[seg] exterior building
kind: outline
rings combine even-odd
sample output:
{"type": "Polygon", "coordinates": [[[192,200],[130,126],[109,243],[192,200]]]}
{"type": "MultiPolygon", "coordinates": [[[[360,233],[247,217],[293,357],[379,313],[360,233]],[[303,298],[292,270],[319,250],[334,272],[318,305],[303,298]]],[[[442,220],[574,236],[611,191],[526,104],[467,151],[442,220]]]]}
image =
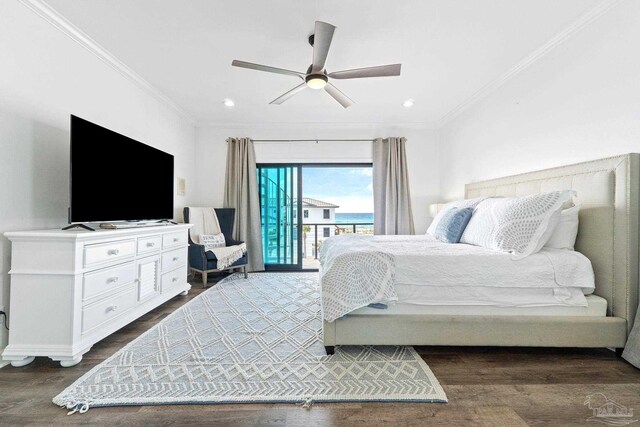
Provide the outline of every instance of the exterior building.
{"type": "Polygon", "coordinates": [[[303,247],[303,258],[315,257],[316,233],[316,226],[313,224],[317,224],[317,237],[318,247],[320,246],[322,241],[327,238],[335,235],[335,209],[340,207],[331,203],[306,197],[302,199],[303,247]]]}

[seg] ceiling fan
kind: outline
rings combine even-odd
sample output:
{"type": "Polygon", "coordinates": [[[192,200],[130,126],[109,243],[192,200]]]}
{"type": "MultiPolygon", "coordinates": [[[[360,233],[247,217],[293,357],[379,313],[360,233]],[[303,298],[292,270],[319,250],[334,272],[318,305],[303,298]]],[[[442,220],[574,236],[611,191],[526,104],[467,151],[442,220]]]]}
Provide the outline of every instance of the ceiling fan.
{"type": "Polygon", "coordinates": [[[305,73],[236,60],[232,60],[232,66],[293,76],[301,78],[304,82],[270,102],[270,104],[281,104],[308,87],[315,90],[323,89],[346,109],[355,103],[331,83],[328,79],[345,79],[392,76],[399,76],[401,71],[401,64],[393,64],[340,71],[329,73],[325,70],[325,64],[336,26],[320,21],[315,21],[315,33],[309,37],[309,42],[313,48],[313,56],[312,63],[305,73]]]}

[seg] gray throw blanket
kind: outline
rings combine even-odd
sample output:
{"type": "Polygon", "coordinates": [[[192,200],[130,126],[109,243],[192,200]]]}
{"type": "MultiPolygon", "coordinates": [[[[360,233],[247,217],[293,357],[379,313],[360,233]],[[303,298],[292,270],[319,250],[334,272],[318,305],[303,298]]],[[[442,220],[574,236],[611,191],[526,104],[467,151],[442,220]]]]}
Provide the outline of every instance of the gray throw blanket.
{"type": "Polygon", "coordinates": [[[368,306],[375,303],[384,304],[398,300],[395,290],[395,262],[393,256],[382,251],[377,247],[371,244],[370,239],[357,235],[346,235],[332,237],[324,241],[320,251],[320,274],[322,311],[324,320],[331,322],[359,308],[368,306]]]}

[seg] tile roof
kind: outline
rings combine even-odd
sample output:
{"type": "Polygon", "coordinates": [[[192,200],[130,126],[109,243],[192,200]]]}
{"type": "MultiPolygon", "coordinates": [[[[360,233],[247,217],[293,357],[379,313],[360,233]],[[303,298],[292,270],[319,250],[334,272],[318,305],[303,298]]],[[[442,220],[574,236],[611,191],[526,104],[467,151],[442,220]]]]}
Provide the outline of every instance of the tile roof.
{"type": "Polygon", "coordinates": [[[310,207],[331,208],[339,208],[339,206],[328,202],[321,201],[316,199],[303,197],[302,202],[303,200],[303,207],[310,207]]]}

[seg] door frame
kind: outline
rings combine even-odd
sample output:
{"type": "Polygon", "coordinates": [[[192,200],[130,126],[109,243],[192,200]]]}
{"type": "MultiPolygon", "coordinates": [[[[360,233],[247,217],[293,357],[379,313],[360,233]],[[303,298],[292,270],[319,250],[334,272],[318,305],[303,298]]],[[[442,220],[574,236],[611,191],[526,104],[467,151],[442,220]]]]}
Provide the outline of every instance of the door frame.
{"type": "Polygon", "coordinates": [[[297,199],[297,228],[298,264],[265,264],[265,271],[286,271],[309,272],[315,272],[320,271],[316,268],[303,268],[303,261],[302,256],[303,252],[302,243],[302,235],[303,217],[302,203],[303,191],[302,170],[306,167],[331,168],[345,167],[373,167],[373,162],[357,162],[339,163],[317,162],[267,162],[263,163],[256,163],[256,168],[283,167],[297,167],[297,178],[298,182],[296,195],[297,199]]]}
{"type": "MultiPolygon", "coordinates": [[[[302,271],[302,248],[299,243],[300,238],[302,214],[299,208],[300,205],[299,200],[296,207],[296,234],[298,239],[297,252],[297,264],[269,264],[265,263],[265,271],[302,271]]],[[[297,189],[295,199],[300,200],[302,192],[300,183],[302,178],[301,169],[297,164],[291,163],[256,163],[256,169],[258,170],[262,168],[274,168],[297,167],[296,179],[297,181],[297,189]]],[[[262,195],[260,191],[259,192],[260,206],[262,207],[261,199],[262,195]]],[[[260,180],[258,183],[258,187],[260,190],[260,180]]],[[[263,237],[261,234],[261,240],[263,237]]]]}

